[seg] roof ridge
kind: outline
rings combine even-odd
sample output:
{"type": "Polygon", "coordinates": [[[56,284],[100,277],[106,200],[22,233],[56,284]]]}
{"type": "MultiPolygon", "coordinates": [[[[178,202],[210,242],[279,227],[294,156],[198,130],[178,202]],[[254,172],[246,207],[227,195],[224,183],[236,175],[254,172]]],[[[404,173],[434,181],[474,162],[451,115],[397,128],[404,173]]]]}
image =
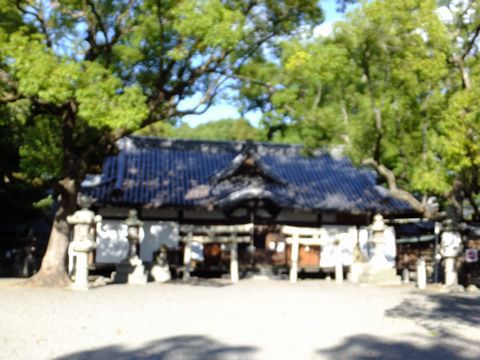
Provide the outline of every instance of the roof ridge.
{"type": "Polygon", "coordinates": [[[304,148],[304,145],[300,144],[276,143],[266,141],[238,140],[213,140],[191,139],[176,138],[164,137],[151,136],[137,135],[129,135],[126,137],[130,138],[148,141],[155,141],[164,142],[168,141],[180,143],[203,144],[228,145],[244,145],[250,143],[254,145],[258,145],[271,147],[294,148],[304,148]]]}

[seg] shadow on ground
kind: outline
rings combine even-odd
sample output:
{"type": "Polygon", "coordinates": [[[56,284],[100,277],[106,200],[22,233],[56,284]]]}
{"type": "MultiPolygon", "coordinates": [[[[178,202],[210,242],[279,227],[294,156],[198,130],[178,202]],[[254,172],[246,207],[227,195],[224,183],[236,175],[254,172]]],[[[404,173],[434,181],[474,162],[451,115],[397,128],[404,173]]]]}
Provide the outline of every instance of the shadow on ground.
{"type": "Polygon", "coordinates": [[[370,359],[399,360],[411,359],[428,360],[448,359],[457,360],[477,359],[477,356],[465,357],[459,354],[459,349],[446,346],[438,341],[433,345],[426,347],[416,346],[409,342],[399,341],[390,341],[367,335],[359,335],[347,338],[338,346],[328,349],[317,350],[317,354],[323,359],[357,359],[355,360],[370,359]]]}
{"type": "Polygon", "coordinates": [[[477,326],[480,324],[480,296],[476,295],[458,295],[436,294],[416,294],[402,301],[398,306],[386,311],[385,315],[388,317],[410,319],[430,331],[442,335],[448,335],[451,331],[452,325],[477,326]]]}
{"type": "Polygon", "coordinates": [[[200,336],[178,336],[150,342],[140,348],[127,349],[121,346],[110,346],[92,350],[83,351],[56,358],[59,360],[108,360],[112,359],[121,360],[133,359],[152,360],[177,360],[175,359],[189,360],[212,359],[210,360],[231,359],[245,359],[252,358],[257,349],[250,346],[229,346],[207,337],[198,335],[200,336]]]}
{"type": "Polygon", "coordinates": [[[386,359],[390,360],[417,359],[427,360],[448,359],[480,359],[480,342],[467,338],[468,333],[477,328],[480,323],[480,295],[456,295],[415,293],[393,308],[385,312],[386,317],[408,320],[412,321],[426,330],[428,335],[423,336],[416,334],[411,339],[403,340],[393,340],[364,334],[352,336],[343,340],[341,344],[335,347],[317,350],[317,354],[322,358],[333,359],[386,359]]]}
{"type": "Polygon", "coordinates": [[[209,278],[193,277],[188,280],[182,280],[180,279],[176,280],[172,280],[171,283],[182,285],[200,286],[205,287],[222,287],[231,286],[232,282],[228,279],[218,278],[209,278]]]}

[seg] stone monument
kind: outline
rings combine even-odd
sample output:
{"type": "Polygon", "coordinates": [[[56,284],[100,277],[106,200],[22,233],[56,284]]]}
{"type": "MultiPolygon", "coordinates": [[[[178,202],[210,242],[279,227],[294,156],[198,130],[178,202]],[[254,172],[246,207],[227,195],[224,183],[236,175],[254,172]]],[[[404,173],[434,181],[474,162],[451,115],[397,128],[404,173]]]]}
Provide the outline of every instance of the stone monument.
{"type": "Polygon", "coordinates": [[[363,273],[360,277],[360,282],[367,283],[401,283],[400,279],[396,274],[396,270],[393,263],[386,258],[384,252],[384,248],[386,244],[385,231],[388,228],[384,222],[382,215],[378,214],[374,216],[374,220],[370,228],[372,234],[370,244],[373,248],[373,255],[366,264],[363,269],[363,273]]]}
{"type": "Polygon", "coordinates": [[[69,252],[71,255],[69,258],[69,268],[72,269],[72,274],[74,278],[74,282],[71,287],[76,290],[88,290],[89,286],[88,281],[88,255],[95,247],[95,238],[96,224],[102,220],[101,216],[97,215],[92,211],[88,209],[92,203],[92,199],[84,195],[79,194],[77,202],[81,209],[77,211],[72,215],[67,217],[67,222],[73,226],[73,240],[69,246],[69,252]]]}
{"type": "Polygon", "coordinates": [[[146,284],[148,280],[144,264],[138,255],[140,235],[140,229],[143,224],[138,218],[136,209],[130,209],[128,217],[125,222],[127,226],[127,237],[129,244],[129,250],[125,259],[116,265],[116,271],[112,275],[114,283],[142,284],[146,284]]]}

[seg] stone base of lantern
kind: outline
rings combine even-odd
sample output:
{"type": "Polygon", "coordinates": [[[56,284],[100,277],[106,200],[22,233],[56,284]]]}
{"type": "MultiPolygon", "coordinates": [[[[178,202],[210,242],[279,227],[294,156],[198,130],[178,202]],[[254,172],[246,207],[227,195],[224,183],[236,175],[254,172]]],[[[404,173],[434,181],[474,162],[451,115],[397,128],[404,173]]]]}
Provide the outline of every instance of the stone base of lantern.
{"type": "Polygon", "coordinates": [[[361,274],[358,280],[362,283],[379,284],[385,283],[392,284],[401,284],[401,277],[396,275],[396,269],[392,268],[379,268],[373,267],[366,265],[363,270],[362,276],[361,274]]]}
{"type": "Polygon", "coordinates": [[[145,267],[142,262],[139,258],[136,258],[118,263],[116,267],[116,272],[112,273],[112,278],[114,283],[124,283],[142,285],[146,284],[148,279],[145,267]]]}
{"type": "Polygon", "coordinates": [[[154,265],[151,269],[150,274],[154,281],[157,282],[167,282],[171,280],[171,276],[170,271],[168,266],[166,266],[154,265]]]}
{"type": "Polygon", "coordinates": [[[350,270],[347,276],[349,281],[353,283],[358,283],[363,273],[365,264],[359,262],[355,262],[350,266],[350,270]]]}

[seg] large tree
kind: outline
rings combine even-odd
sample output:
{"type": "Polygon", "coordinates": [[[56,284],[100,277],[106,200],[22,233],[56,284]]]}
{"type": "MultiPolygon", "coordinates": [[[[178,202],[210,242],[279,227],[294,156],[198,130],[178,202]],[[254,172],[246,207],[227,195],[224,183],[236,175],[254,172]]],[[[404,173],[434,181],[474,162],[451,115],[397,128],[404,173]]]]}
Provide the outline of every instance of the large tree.
{"type": "MultiPolygon", "coordinates": [[[[67,215],[73,212],[80,183],[86,173],[97,170],[103,156],[113,151],[118,138],[152,123],[175,119],[188,114],[202,113],[214,102],[217,94],[242,80],[236,75],[255,58],[274,57],[279,39],[286,39],[300,29],[317,24],[323,19],[317,0],[196,0],[0,0],[0,107],[2,127],[22,126],[23,138],[18,150],[21,175],[53,188],[59,204],[46,253],[39,272],[32,281],[41,284],[68,284],[64,266],[68,239],[67,215]],[[192,97],[199,101],[186,109],[183,101],[192,97]]],[[[8,176],[21,176],[16,172],[8,176]]]]}
{"type": "Polygon", "coordinates": [[[440,215],[427,201],[432,195],[445,200],[454,210],[452,216],[461,216],[463,197],[467,197],[476,219],[480,219],[478,204],[480,190],[478,173],[480,162],[480,152],[477,144],[480,130],[480,107],[478,103],[478,52],[480,28],[479,5],[476,1],[395,0],[377,0],[364,3],[334,27],[333,33],[325,37],[309,38],[303,37],[294,42],[285,42],[280,63],[268,62],[243,68],[243,76],[247,79],[242,90],[249,108],[260,107],[264,112],[265,122],[271,124],[273,130],[293,125],[308,146],[329,145],[343,145],[356,163],[372,165],[385,180],[389,187],[392,195],[407,201],[421,213],[434,219],[440,215]]]}

